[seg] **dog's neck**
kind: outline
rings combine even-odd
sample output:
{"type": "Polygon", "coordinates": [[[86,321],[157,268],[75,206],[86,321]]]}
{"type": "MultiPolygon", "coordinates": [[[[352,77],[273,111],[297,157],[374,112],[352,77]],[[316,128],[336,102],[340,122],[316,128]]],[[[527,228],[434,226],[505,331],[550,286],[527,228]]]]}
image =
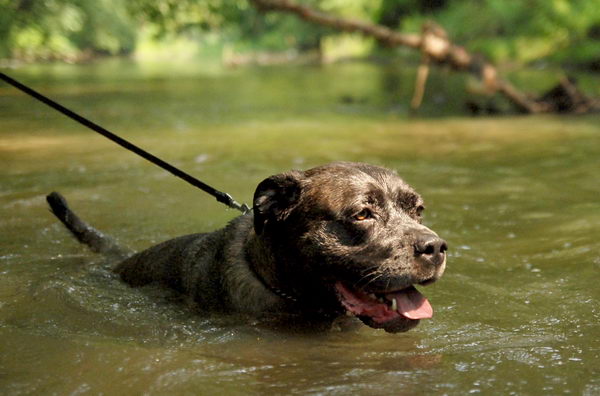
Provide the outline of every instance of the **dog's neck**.
{"type": "Polygon", "coordinates": [[[267,248],[262,240],[256,234],[252,233],[246,243],[246,259],[250,270],[263,287],[287,302],[296,304],[300,301],[293,291],[288,288],[283,288],[278,280],[276,261],[271,252],[271,249],[267,248]],[[260,267],[255,263],[261,263],[260,267]]]}
{"type": "Polygon", "coordinates": [[[245,264],[250,272],[265,291],[279,298],[282,302],[290,307],[294,313],[312,316],[322,319],[336,317],[340,313],[329,305],[325,306],[323,303],[329,301],[308,284],[297,286],[301,280],[300,274],[288,273],[290,262],[299,257],[289,257],[285,263],[277,262],[276,253],[280,249],[271,245],[252,230],[248,233],[244,242],[245,264]]]}
{"type": "Polygon", "coordinates": [[[288,293],[283,292],[282,290],[270,284],[258,270],[254,266],[250,266],[250,270],[251,269],[255,276],[264,287],[279,297],[289,302],[296,304],[299,300],[295,297],[288,293]]]}

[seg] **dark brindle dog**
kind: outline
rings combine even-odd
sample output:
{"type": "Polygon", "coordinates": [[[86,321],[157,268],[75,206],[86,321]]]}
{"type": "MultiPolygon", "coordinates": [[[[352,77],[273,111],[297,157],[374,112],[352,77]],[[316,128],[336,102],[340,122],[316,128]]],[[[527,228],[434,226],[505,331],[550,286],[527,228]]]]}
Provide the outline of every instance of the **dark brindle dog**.
{"type": "Polygon", "coordinates": [[[224,228],[211,233],[187,235],[164,242],[134,255],[129,255],[111,240],[78,219],[58,193],[48,195],[48,201],[53,211],[78,239],[98,252],[120,256],[122,260],[114,269],[124,281],[133,286],[160,283],[193,297],[200,307],[209,311],[246,313],[258,318],[276,318],[295,323],[327,325],[346,313],[354,314],[369,326],[392,332],[405,331],[417,325],[420,319],[432,317],[432,309],[428,301],[414,286],[432,283],[443,274],[446,261],[447,243],[421,223],[422,198],[394,172],[384,168],[358,163],[334,163],[304,171],[293,171],[269,177],[258,185],[254,197],[253,214],[243,215],[233,220],[224,228]]]}

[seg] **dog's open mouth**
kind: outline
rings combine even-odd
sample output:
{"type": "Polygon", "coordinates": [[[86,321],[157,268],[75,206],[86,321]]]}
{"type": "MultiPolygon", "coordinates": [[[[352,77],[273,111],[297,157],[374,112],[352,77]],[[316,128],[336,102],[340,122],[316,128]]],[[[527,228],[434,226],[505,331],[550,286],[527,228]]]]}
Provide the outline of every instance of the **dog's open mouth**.
{"type": "Polygon", "coordinates": [[[346,310],[360,318],[366,324],[375,328],[382,328],[389,332],[396,332],[405,331],[417,325],[420,319],[432,318],[433,310],[429,302],[413,285],[401,290],[384,293],[368,293],[350,288],[338,281],[335,285],[341,303],[346,310]]]}

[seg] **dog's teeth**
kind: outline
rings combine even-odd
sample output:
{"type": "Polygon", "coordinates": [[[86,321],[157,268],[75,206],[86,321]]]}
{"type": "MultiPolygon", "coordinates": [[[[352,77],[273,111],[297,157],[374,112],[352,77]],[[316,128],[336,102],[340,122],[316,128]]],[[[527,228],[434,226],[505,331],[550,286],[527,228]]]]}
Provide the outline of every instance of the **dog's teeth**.
{"type": "Polygon", "coordinates": [[[346,316],[353,316],[353,315],[350,311],[346,311],[346,316]]]}
{"type": "Polygon", "coordinates": [[[368,295],[371,299],[375,300],[376,299],[376,295],[373,293],[372,293],[368,295]]]}
{"type": "Polygon", "coordinates": [[[392,307],[391,305],[392,311],[396,311],[398,309],[397,302],[396,298],[394,297],[392,300],[392,307]]]}
{"type": "Polygon", "coordinates": [[[380,296],[377,300],[381,303],[384,303],[385,302],[383,298],[381,297],[380,296]]]}

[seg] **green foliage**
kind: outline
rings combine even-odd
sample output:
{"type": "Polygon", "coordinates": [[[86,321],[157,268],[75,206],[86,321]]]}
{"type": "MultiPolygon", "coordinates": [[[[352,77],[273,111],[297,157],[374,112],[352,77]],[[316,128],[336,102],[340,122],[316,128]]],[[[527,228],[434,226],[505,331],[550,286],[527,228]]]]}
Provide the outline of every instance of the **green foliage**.
{"type": "Polygon", "coordinates": [[[0,51],[0,56],[10,56],[22,58],[33,58],[78,57],[84,52],[114,54],[131,52],[135,45],[135,27],[131,25],[129,16],[120,0],[0,0],[0,51]]]}
{"type": "Polygon", "coordinates": [[[261,13],[245,0],[134,0],[129,3],[128,9],[139,21],[152,23],[157,29],[157,38],[163,37],[170,34],[186,34],[211,31],[220,33],[223,41],[235,43],[239,47],[249,49],[282,50],[292,47],[303,49],[317,46],[324,31],[321,27],[309,25],[292,16],[273,13],[261,13]]]}
{"type": "MultiPolygon", "coordinates": [[[[152,32],[154,41],[183,35],[202,46],[207,36],[218,37],[219,42],[241,51],[298,49],[303,50],[319,48],[332,37],[340,36],[339,32],[305,22],[294,16],[275,12],[263,13],[256,10],[248,0],[0,0],[0,57],[40,58],[77,57],[83,54],[117,54],[133,52],[140,37],[147,39],[148,34],[139,35],[139,31],[152,32]]],[[[418,32],[424,20],[432,19],[444,27],[454,41],[467,46],[470,50],[483,53],[495,61],[527,62],[544,59],[562,62],[587,63],[600,61],[600,0],[294,0],[342,17],[360,19],[382,24],[401,31],[418,32]]]]}
{"type": "Polygon", "coordinates": [[[453,0],[448,5],[429,16],[417,13],[412,14],[403,25],[403,29],[417,30],[427,17],[431,17],[447,29],[453,40],[467,46],[470,50],[482,52],[495,61],[511,61],[526,62],[542,59],[568,60],[567,54],[580,54],[582,61],[600,57],[600,40],[590,37],[589,33],[596,27],[600,27],[600,0],[453,0]]]}

